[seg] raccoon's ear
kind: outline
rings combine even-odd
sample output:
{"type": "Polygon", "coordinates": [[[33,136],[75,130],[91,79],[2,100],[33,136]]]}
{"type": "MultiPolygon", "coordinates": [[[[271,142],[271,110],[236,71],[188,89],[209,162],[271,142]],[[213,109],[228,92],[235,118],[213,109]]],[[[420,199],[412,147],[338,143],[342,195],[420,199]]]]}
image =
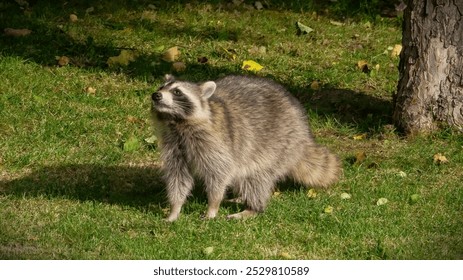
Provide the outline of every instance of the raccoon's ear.
{"type": "Polygon", "coordinates": [[[213,95],[216,89],[216,83],[213,81],[209,81],[200,85],[201,93],[202,91],[202,96],[206,99],[213,95]]]}
{"type": "Polygon", "coordinates": [[[175,81],[175,77],[174,76],[170,74],[166,74],[164,77],[165,82],[168,83],[175,81]]]}

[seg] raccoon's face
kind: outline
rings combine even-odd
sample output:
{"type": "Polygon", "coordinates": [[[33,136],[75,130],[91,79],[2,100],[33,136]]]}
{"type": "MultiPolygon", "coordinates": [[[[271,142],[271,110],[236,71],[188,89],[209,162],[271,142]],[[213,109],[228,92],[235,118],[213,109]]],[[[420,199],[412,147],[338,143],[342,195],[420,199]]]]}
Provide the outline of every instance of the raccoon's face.
{"type": "Polygon", "coordinates": [[[169,116],[175,119],[184,119],[207,118],[209,115],[207,99],[215,92],[216,86],[215,82],[207,82],[198,85],[190,82],[176,81],[174,77],[170,75],[166,75],[165,82],[157,91],[152,94],[152,109],[157,112],[165,116],[169,116]]]}

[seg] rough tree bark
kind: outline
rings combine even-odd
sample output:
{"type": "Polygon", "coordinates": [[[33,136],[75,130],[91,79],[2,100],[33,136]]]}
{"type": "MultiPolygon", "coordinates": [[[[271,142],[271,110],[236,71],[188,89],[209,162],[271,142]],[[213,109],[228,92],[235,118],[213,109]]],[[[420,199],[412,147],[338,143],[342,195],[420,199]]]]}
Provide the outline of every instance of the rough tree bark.
{"type": "Polygon", "coordinates": [[[429,133],[444,125],[453,127],[463,132],[463,0],[409,0],[408,6],[404,13],[403,36],[402,43],[403,47],[400,59],[399,70],[400,76],[395,101],[393,118],[398,128],[409,134],[429,133]]]}

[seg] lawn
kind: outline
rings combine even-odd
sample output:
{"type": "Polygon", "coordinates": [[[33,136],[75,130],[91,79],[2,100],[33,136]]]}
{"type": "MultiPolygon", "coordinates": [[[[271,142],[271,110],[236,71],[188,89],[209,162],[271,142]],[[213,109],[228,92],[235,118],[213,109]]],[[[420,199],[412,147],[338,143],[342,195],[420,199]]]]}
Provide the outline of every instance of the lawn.
{"type": "Polygon", "coordinates": [[[37,1],[29,6],[20,6],[14,1],[0,3],[0,24],[1,28],[29,29],[32,33],[22,36],[0,35],[0,259],[463,259],[463,136],[448,129],[435,134],[408,138],[395,131],[391,121],[393,96],[396,89],[399,58],[393,54],[395,45],[401,44],[401,18],[364,13],[356,17],[354,13],[339,14],[341,5],[321,8],[315,4],[304,7],[294,1],[285,6],[266,1],[262,11],[244,3],[168,1],[37,1]],[[232,74],[256,75],[270,78],[284,85],[303,103],[317,141],[327,146],[342,159],[344,171],[341,181],[327,190],[312,190],[286,181],[279,185],[265,213],[248,220],[227,220],[225,215],[239,211],[240,205],[224,202],[216,220],[201,220],[207,203],[200,181],[176,223],[164,222],[168,209],[159,169],[158,153],[150,121],[150,94],[161,82],[166,72],[193,81],[204,81],[232,74]],[[244,60],[252,60],[265,67],[255,74],[241,68],[244,60]],[[173,46],[179,50],[176,67],[164,54],[173,46]],[[313,32],[297,35],[296,21],[311,28],[313,32]]]}

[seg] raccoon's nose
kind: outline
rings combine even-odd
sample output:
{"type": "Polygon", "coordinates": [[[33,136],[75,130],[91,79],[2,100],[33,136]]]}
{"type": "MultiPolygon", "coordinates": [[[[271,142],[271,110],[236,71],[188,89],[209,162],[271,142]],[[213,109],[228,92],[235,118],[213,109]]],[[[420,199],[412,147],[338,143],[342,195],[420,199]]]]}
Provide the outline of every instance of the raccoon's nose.
{"type": "Polygon", "coordinates": [[[154,92],[151,97],[153,101],[160,101],[162,98],[162,93],[160,92],[154,92]]]}

